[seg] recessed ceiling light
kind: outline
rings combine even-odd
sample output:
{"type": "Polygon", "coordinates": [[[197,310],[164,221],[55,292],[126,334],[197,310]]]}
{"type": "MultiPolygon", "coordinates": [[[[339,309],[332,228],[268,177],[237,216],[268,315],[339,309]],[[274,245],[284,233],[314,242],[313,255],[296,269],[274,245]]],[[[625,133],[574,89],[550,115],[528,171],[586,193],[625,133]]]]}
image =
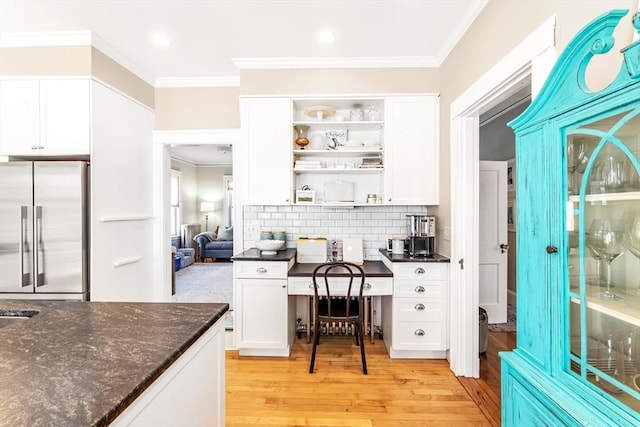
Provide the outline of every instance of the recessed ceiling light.
{"type": "Polygon", "coordinates": [[[334,41],[335,37],[334,33],[328,30],[326,30],[321,32],[318,36],[318,40],[322,43],[330,43],[334,41]]]}
{"type": "Polygon", "coordinates": [[[163,47],[169,46],[172,42],[167,37],[161,34],[158,33],[153,35],[152,40],[155,45],[163,47]]]}

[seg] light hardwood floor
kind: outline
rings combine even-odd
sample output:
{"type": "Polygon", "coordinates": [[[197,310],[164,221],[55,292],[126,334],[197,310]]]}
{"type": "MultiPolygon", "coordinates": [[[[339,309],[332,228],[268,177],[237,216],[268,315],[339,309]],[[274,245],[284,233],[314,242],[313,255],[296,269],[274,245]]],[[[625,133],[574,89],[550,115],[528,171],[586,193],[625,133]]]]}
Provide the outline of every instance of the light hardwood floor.
{"type": "Polygon", "coordinates": [[[464,385],[451,373],[447,360],[408,360],[390,359],[381,340],[372,345],[367,341],[366,352],[369,375],[362,375],[358,348],[349,337],[328,337],[321,340],[316,359],[315,374],[308,374],[311,345],[304,339],[296,339],[289,358],[240,357],[237,351],[226,351],[226,426],[267,425],[276,426],[499,426],[499,369],[497,381],[498,386],[497,403],[491,400],[496,398],[495,392],[489,393],[485,402],[480,396],[494,385],[496,381],[468,380],[464,385]],[[479,384],[468,393],[470,381],[479,384]],[[497,407],[497,425],[495,411],[497,407]]]}

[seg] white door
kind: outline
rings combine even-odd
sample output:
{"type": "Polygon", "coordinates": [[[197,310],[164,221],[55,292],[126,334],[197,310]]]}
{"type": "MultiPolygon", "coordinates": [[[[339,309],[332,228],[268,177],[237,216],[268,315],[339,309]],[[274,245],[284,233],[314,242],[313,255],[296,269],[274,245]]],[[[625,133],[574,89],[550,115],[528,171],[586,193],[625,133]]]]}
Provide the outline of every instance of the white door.
{"type": "Polygon", "coordinates": [[[507,317],[506,313],[507,305],[507,175],[507,162],[480,161],[479,170],[479,305],[487,311],[489,323],[505,323],[507,317]]]}

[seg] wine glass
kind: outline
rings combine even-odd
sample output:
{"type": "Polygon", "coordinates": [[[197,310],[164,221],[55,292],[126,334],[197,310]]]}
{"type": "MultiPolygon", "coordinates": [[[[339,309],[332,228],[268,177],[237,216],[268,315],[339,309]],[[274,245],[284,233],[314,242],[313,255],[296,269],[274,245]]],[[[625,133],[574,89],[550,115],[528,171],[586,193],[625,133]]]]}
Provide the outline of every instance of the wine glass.
{"type": "Polygon", "coordinates": [[[628,248],[631,253],[640,259],[640,214],[630,214],[625,214],[629,220],[626,222],[627,230],[628,248]]]}
{"type": "Polygon", "coordinates": [[[584,173],[589,157],[586,150],[587,150],[585,138],[573,138],[567,146],[568,183],[569,190],[569,194],[575,194],[579,193],[580,185],[580,176],[584,173]]]}
{"type": "Polygon", "coordinates": [[[596,261],[595,267],[596,271],[596,283],[601,286],[601,273],[600,268],[602,257],[602,252],[599,243],[600,237],[599,232],[602,228],[602,220],[598,219],[594,219],[592,223],[590,230],[586,236],[586,245],[591,255],[596,261]]]}
{"type": "Polygon", "coordinates": [[[601,221],[601,228],[595,231],[598,246],[601,252],[602,259],[606,264],[606,280],[607,290],[601,294],[601,298],[609,300],[622,300],[623,298],[611,291],[612,274],[611,273],[611,264],[617,257],[623,253],[626,248],[627,236],[625,229],[625,225],[623,220],[619,219],[611,220],[607,219],[601,221]]]}

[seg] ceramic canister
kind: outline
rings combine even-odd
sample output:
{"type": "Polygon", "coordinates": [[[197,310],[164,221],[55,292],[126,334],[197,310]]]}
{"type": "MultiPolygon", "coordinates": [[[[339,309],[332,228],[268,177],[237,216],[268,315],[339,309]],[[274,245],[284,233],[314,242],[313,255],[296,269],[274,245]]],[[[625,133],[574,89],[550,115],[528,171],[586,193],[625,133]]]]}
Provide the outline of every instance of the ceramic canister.
{"type": "Polygon", "coordinates": [[[270,232],[272,231],[262,231],[260,234],[260,240],[273,240],[273,234],[270,232]]]}
{"type": "Polygon", "coordinates": [[[276,240],[286,241],[286,233],[283,231],[274,231],[273,234],[273,239],[276,240]]]}
{"type": "Polygon", "coordinates": [[[404,249],[405,239],[400,237],[394,237],[392,240],[392,254],[402,255],[404,253],[404,249]]]}

